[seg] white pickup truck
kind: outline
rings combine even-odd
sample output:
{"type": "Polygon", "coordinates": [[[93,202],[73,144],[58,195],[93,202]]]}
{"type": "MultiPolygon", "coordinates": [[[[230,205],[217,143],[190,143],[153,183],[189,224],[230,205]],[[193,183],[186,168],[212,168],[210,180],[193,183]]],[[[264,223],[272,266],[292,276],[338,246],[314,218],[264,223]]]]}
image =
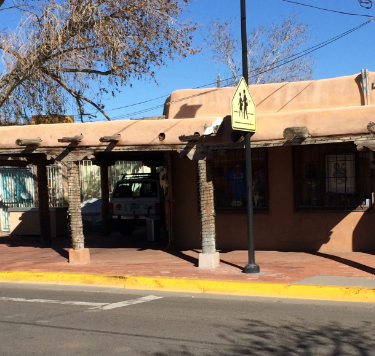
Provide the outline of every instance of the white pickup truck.
{"type": "Polygon", "coordinates": [[[132,234],[135,228],[137,220],[143,219],[153,221],[155,227],[160,229],[160,223],[162,215],[161,193],[158,179],[150,174],[132,174],[130,175],[124,175],[121,180],[117,182],[110,199],[110,213],[114,221],[119,223],[119,229],[122,234],[126,236],[132,234]]]}

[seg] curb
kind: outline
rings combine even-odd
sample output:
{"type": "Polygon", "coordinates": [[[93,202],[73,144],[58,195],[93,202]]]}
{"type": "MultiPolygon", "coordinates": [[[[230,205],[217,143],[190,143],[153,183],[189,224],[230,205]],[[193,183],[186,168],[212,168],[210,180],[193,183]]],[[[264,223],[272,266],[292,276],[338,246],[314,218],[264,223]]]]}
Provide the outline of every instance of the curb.
{"type": "Polygon", "coordinates": [[[335,301],[360,302],[375,303],[375,288],[311,285],[269,283],[247,282],[241,282],[226,280],[208,280],[181,278],[136,276],[126,275],[105,275],[51,272],[1,271],[0,272],[0,282],[7,282],[42,283],[62,285],[73,284],[102,286],[131,289],[177,292],[204,293],[243,296],[322,300],[335,301]]]}

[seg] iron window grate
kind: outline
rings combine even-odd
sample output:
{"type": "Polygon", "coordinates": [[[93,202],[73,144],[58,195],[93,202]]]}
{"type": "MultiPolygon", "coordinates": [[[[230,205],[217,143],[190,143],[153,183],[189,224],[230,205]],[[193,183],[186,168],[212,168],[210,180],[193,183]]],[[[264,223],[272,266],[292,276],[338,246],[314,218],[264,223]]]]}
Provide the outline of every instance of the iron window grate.
{"type": "MultiPolygon", "coordinates": [[[[246,198],[246,182],[245,149],[235,149],[230,151],[226,154],[218,157],[213,161],[213,177],[215,196],[215,209],[246,210],[247,205],[246,198]]],[[[269,206],[268,197],[268,171],[267,148],[257,148],[252,150],[252,164],[253,186],[253,202],[254,210],[262,211],[267,211],[269,206]]]]}
{"type": "Polygon", "coordinates": [[[294,163],[294,197],[296,210],[329,210],[364,211],[372,208],[373,202],[373,172],[370,166],[372,151],[358,152],[354,143],[348,143],[313,145],[299,146],[293,148],[294,163]]]}

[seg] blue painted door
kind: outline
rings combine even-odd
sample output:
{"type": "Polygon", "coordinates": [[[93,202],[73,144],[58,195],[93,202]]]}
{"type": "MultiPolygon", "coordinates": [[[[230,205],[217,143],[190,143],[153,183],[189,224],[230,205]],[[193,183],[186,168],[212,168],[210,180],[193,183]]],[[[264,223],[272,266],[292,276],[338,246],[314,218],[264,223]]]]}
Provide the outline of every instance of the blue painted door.
{"type": "Polygon", "coordinates": [[[30,207],[34,206],[34,189],[32,167],[27,167],[23,168],[17,167],[0,167],[0,198],[1,220],[1,227],[2,231],[10,231],[9,217],[9,213],[8,209],[12,207],[30,207]]]}

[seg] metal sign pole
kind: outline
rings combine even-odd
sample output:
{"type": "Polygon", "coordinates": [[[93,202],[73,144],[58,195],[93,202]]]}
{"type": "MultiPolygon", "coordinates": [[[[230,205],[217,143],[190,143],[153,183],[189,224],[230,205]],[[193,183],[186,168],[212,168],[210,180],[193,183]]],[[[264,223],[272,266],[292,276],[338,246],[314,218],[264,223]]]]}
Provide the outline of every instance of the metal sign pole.
{"type": "MultiPolygon", "coordinates": [[[[247,206],[248,228],[248,253],[249,263],[245,267],[243,272],[250,274],[260,273],[260,268],[255,262],[254,240],[253,217],[252,181],[251,142],[251,136],[254,134],[251,132],[246,132],[245,137],[246,174],[247,180],[247,206]]],[[[246,0],[241,0],[241,28],[242,50],[242,62],[243,76],[245,79],[248,86],[248,70],[247,47],[246,15],[246,0]]]]}

